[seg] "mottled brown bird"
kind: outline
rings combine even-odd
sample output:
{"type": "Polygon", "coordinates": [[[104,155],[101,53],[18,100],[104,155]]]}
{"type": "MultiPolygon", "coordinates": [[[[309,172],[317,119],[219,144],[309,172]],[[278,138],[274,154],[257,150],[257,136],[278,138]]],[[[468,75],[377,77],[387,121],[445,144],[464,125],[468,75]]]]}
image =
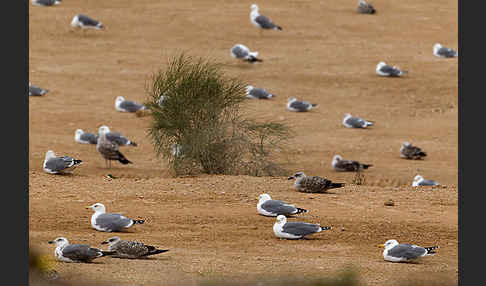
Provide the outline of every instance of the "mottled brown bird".
{"type": "Polygon", "coordinates": [[[289,176],[287,180],[296,179],[295,184],[296,189],[301,192],[310,193],[324,193],[328,190],[333,188],[337,188],[344,187],[345,183],[334,183],[330,180],[316,176],[307,176],[302,172],[298,172],[290,177],[289,176]]]}
{"type": "Polygon", "coordinates": [[[105,160],[105,164],[109,169],[111,166],[111,160],[117,160],[123,164],[133,163],[127,159],[118,149],[118,144],[114,142],[107,139],[106,134],[111,130],[106,126],[101,126],[99,129],[99,135],[97,144],[96,148],[98,152],[102,155],[105,160]]]}
{"type": "Polygon", "coordinates": [[[143,258],[148,256],[157,254],[169,251],[168,249],[158,249],[155,247],[150,245],[146,245],[142,242],[122,240],[117,236],[113,236],[100,244],[109,244],[109,251],[115,252],[111,257],[122,258],[126,258],[130,259],[143,258]]]}
{"type": "Polygon", "coordinates": [[[421,159],[424,157],[428,155],[423,151],[419,147],[411,145],[409,142],[404,142],[401,147],[400,150],[400,157],[407,159],[416,160],[421,159]]]}

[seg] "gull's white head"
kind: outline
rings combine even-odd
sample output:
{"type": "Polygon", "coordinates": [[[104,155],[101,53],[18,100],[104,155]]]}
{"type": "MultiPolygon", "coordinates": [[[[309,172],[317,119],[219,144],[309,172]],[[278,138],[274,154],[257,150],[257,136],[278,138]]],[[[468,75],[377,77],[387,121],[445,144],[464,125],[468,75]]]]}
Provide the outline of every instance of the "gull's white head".
{"type": "Polygon", "coordinates": [[[442,46],[440,43],[436,43],[433,47],[433,53],[436,54],[439,49],[443,47],[442,46]]]}
{"type": "Polygon", "coordinates": [[[115,102],[115,104],[119,105],[121,102],[125,101],[125,98],[122,96],[117,96],[115,102]]]}
{"type": "Polygon", "coordinates": [[[252,85],[248,85],[246,88],[246,92],[250,92],[254,87],[252,85]]]}
{"type": "Polygon", "coordinates": [[[110,130],[108,126],[104,125],[103,125],[99,127],[98,131],[99,135],[104,135],[110,132],[110,130]]]}
{"type": "Polygon", "coordinates": [[[288,102],[290,103],[295,101],[298,100],[294,97],[290,97],[289,99],[288,97],[288,102]]]}
{"type": "Polygon", "coordinates": [[[252,3],[251,8],[252,13],[254,11],[258,12],[258,5],[257,4],[253,4],[252,3]]]}
{"type": "Polygon", "coordinates": [[[91,209],[95,211],[96,212],[101,213],[105,213],[106,211],[106,209],[104,205],[100,203],[96,203],[90,206],[87,206],[86,209],[91,209]]]}
{"type": "Polygon", "coordinates": [[[107,240],[102,242],[101,244],[109,244],[109,246],[111,246],[115,244],[121,240],[120,237],[116,236],[114,236],[107,239],[107,240]]]}
{"type": "Polygon", "coordinates": [[[298,172],[296,173],[292,176],[288,177],[288,180],[295,179],[299,180],[306,177],[305,173],[303,172],[298,172]]]}
{"type": "Polygon", "coordinates": [[[394,247],[399,244],[397,240],[391,239],[392,240],[388,240],[383,244],[377,245],[380,247],[384,247],[386,251],[387,250],[388,250],[394,247]]]}
{"type": "Polygon", "coordinates": [[[338,161],[342,160],[342,157],[339,155],[334,155],[332,162],[333,167],[338,161]]]}
{"type": "Polygon", "coordinates": [[[49,244],[56,244],[56,247],[61,247],[67,245],[69,245],[69,241],[64,237],[60,237],[56,238],[56,239],[52,241],[48,241],[49,244]]]}
{"type": "Polygon", "coordinates": [[[276,223],[284,225],[282,224],[284,224],[288,221],[287,220],[286,216],[282,215],[278,215],[276,219],[276,223]]]}
{"type": "Polygon", "coordinates": [[[419,183],[425,179],[420,175],[416,175],[414,178],[412,185],[413,186],[418,186],[419,183]]]}
{"type": "Polygon", "coordinates": [[[376,71],[380,70],[382,67],[386,65],[387,64],[383,61],[382,61],[378,63],[376,69],[376,71]]]}
{"type": "Polygon", "coordinates": [[[410,144],[409,142],[405,142],[404,141],[403,146],[407,147],[411,145],[410,144]]]}
{"type": "Polygon", "coordinates": [[[81,129],[77,129],[75,132],[75,140],[79,140],[81,135],[85,132],[81,129]]]}
{"type": "Polygon", "coordinates": [[[49,150],[48,150],[45,155],[45,159],[48,160],[48,159],[56,157],[55,153],[53,152],[55,151],[49,150]]]}
{"type": "Polygon", "coordinates": [[[344,117],[344,120],[347,120],[349,118],[353,116],[349,113],[346,113],[344,117]]]}
{"type": "Polygon", "coordinates": [[[272,200],[271,199],[270,195],[266,194],[260,194],[258,198],[259,199],[259,203],[262,202],[264,202],[268,200],[272,200]]]}

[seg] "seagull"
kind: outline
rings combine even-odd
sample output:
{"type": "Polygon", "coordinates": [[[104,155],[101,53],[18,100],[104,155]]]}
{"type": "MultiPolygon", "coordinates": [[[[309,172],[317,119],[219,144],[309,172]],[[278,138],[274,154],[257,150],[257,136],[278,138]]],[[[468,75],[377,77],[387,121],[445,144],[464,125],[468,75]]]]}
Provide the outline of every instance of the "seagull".
{"type": "Polygon", "coordinates": [[[440,43],[436,43],[433,48],[433,54],[438,57],[444,58],[448,58],[457,57],[458,55],[457,51],[453,50],[453,49],[442,46],[440,43]]]}
{"type": "Polygon", "coordinates": [[[400,150],[400,157],[408,159],[412,159],[414,160],[421,159],[426,156],[428,155],[423,151],[419,147],[411,145],[409,142],[404,142],[401,147],[400,150]]]}
{"type": "Polygon", "coordinates": [[[29,96],[41,96],[46,94],[50,91],[49,90],[41,88],[37,86],[33,85],[29,82],[29,96]]]}
{"type": "Polygon", "coordinates": [[[266,89],[260,88],[256,88],[250,85],[249,84],[246,88],[246,94],[248,98],[255,99],[269,99],[273,97],[276,97],[276,95],[270,93],[265,90],[266,89]]]}
{"type": "Polygon", "coordinates": [[[437,186],[441,184],[437,182],[432,180],[426,180],[420,175],[416,175],[414,178],[412,185],[413,187],[422,186],[437,186]]]}
{"type": "Polygon", "coordinates": [[[275,200],[271,199],[270,195],[266,194],[262,194],[258,196],[259,201],[257,205],[257,210],[261,215],[274,217],[280,215],[285,215],[287,216],[307,212],[307,210],[300,208],[295,207],[295,206],[279,200],[275,200]]]}
{"type": "Polygon", "coordinates": [[[263,15],[259,14],[258,9],[259,11],[257,4],[252,4],[251,7],[250,19],[252,24],[260,29],[260,36],[262,33],[263,29],[264,29],[282,30],[283,29],[279,26],[275,24],[267,17],[263,15]]]}
{"type": "Polygon", "coordinates": [[[358,13],[367,14],[374,14],[376,11],[372,5],[368,3],[363,0],[358,0],[358,4],[357,11],[358,13]]]}
{"type": "Polygon", "coordinates": [[[109,128],[108,126],[104,125],[102,126],[106,128],[104,129],[108,131],[108,133],[106,133],[106,139],[107,139],[112,142],[115,143],[120,146],[132,146],[136,147],[137,145],[138,144],[134,142],[130,140],[129,140],[118,132],[112,132],[109,128]]]}
{"type": "Polygon", "coordinates": [[[342,123],[345,127],[352,128],[366,128],[369,126],[373,126],[374,124],[374,122],[363,119],[359,117],[353,117],[350,113],[346,113],[342,123]]]}
{"type": "Polygon", "coordinates": [[[307,177],[304,172],[298,172],[290,177],[289,176],[287,180],[296,179],[295,184],[296,189],[301,192],[308,193],[325,193],[328,189],[339,188],[344,187],[345,183],[334,183],[330,180],[316,176],[311,176],[307,177]]]}
{"type": "Polygon", "coordinates": [[[125,165],[126,164],[133,163],[127,159],[118,149],[118,144],[112,141],[108,140],[106,135],[109,131],[106,125],[99,128],[99,135],[97,144],[96,148],[98,152],[102,155],[105,160],[105,165],[109,165],[111,168],[111,160],[117,160],[121,163],[125,165]]]}
{"type": "Polygon", "coordinates": [[[343,160],[341,156],[336,154],[333,158],[332,162],[332,166],[334,170],[339,171],[359,171],[364,169],[368,169],[370,167],[374,165],[370,164],[363,164],[357,161],[351,160],[343,160]]]}
{"type": "Polygon", "coordinates": [[[287,110],[291,111],[300,112],[304,112],[309,111],[313,108],[318,106],[318,104],[314,104],[306,101],[296,101],[298,100],[294,97],[292,97],[288,99],[287,108],[287,110]]]}
{"type": "Polygon", "coordinates": [[[385,62],[382,61],[378,63],[376,68],[376,72],[379,76],[398,77],[404,75],[408,73],[408,71],[404,70],[403,71],[398,68],[399,67],[394,66],[390,66],[385,63],[385,62]]]}
{"type": "Polygon", "coordinates": [[[150,245],[146,245],[142,242],[122,240],[118,236],[114,236],[109,238],[100,244],[109,244],[109,251],[116,253],[110,257],[121,258],[127,258],[131,259],[144,258],[148,256],[166,252],[170,250],[166,249],[158,249],[155,247],[150,245]]]}
{"type": "Polygon", "coordinates": [[[83,29],[90,28],[99,30],[104,29],[104,27],[101,22],[95,20],[83,14],[78,14],[73,17],[71,24],[72,27],[78,27],[83,29]]]}
{"type": "Polygon", "coordinates": [[[97,144],[98,138],[98,134],[91,133],[85,132],[81,129],[77,129],[75,132],[75,137],[74,135],[75,141],[75,142],[85,144],[97,144]]]}
{"type": "Polygon", "coordinates": [[[46,173],[53,174],[59,174],[72,173],[74,169],[78,166],[82,164],[82,160],[76,159],[70,156],[65,156],[57,157],[51,149],[46,152],[44,163],[43,161],[43,169],[46,173]]]}
{"type": "Polygon", "coordinates": [[[32,0],[32,4],[36,6],[50,6],[62,4],[61,3],[62,0],[32,0]]]}
{"type": "Polygon", "coordinates": [[[180,144],[174,143],[172,146],[171,154],[175,157],[181,158],[185,156],[184,155],[182,147],[180,144]]]}
{"type": "Polygon", "coordinates": [[[143,104],[135,103],[137,102],[127,100],[122,96],[117,96],[116,100],[115,101],[115,108],[117,111],[124,112],[135,112],[139,110],[145,110],[146,108],[143,104]]]}
{"type": "Polygon", "coordinates": [[[96,203],[85,208],[87,209],[92,209],[95,213],[91,217],[91,226],[95,229],[99,231],[110,232],[118,232],[133,225],[138,224],[142,224],[146,221],[142,220],[134,220],[126,217],[120,214],[106,213],[106,209],[104,205],[100,203],[96,203]]]}
{"type": "Polygon", "coordinates": [[[383,256],[385,261],[396,262],[406,262],[418,259],[422,257],[428,256],[432,256],[436,253],[434,250],[439,248],[439,246],[425,247],[421,247],[416,245],[410,244],[399,244],[397,240],[392,239],[388,240],[383,244],[378,245],[378,247],[384,247],[383,256]]]}
{"type": "Polygon", "coordinates": [[[54,252],[56,260],[64,262],[86,262],[88,263],[97,258],[105,256],[114,254],[116,252],[108,251],[104,251],[100,249],[91,247],[86,244],[70,244],[68,240],[64,237],[59,237],[52,241],[48,241],[49,244],[57,244],[54,252]]]}
{"type": "Polygon", "coordinates": [[[330,230],[332,226],[322,227],[318,224],[314,224],[302,222],[287,222],[286,216],[282,215],[278,215],[275,223],[273,227],[274,232],[276,236],[280,238],[293,239],[300,239],[305,237],[305,236],[320,232],[324,230],[330,230]]]}
{"type": "Polygon", "coordinates": [[[249,48],[242,44],[236,44],[231,48],[230,53],[233,58],[242,59],[240,60],[246,61],[250,63],[259,62],[264,61],[258,58],[257,57],[259,53],[257,51],[253,52],[250,51],[249,48]]]}

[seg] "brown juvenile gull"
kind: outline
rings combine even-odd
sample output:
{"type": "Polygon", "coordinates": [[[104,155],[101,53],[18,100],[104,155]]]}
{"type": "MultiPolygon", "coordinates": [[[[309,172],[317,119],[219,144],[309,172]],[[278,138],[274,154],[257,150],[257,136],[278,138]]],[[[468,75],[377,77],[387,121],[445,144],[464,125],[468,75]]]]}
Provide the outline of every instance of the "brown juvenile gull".
{"type": "Polygon", "coordinates": [[[336,154],[333,158],[332,162],[332,166],[334,170],[339,171],[359,171],[364,169],[368,169],[370,166],[374,166],[371,164],[363,164],[357,161],[353,160],[343,160],[341,156],[336,154]]]}
{"type": "Polygon", "coordinates": [[[68,240],[64,237],[59,237],[54,240],[47,243],[52,244],[57,244],[54,252],[56,260],[64,262],[86,262],[88,263],[97,258],[105,256],[114,254],[114,251],[104,251],[100,249],[91,247],[86,244],[70,244],[68,240]]]}
{"type": "Polygon", "coordinates": [[[339,188],[344,187],[345,183],[334,183],[330,180],[316,176],[307,176],[302,172],[298,172],[289,178],[288,176],[288,180],[296,179],[295,184],[296,189],[301,192],[310,193],[323,193],[327,192],[327,190],[335,188],[339,188]]]}
{"type": "Polygon", "coordinates": [[[84,29],[88,28],[100,30],[105,28],[102,23],[87,16],[83,14],[78,14],[73,17],[71,24],[72,27],[80,27],[78,28],[84,29]]]}
{"type": "Polygon", "coordinates": [[[116,253],[110,256],[112,257],[119,258],[126,258],[131,259],[144,258],[148,256],[166,252],[170,250],[166,249],[158,249],[155,247],[150,245],[146,245],[142,242],[122,240],[118,236],[114,236],[109,238],[100,244],[109,244],[108,250],[116,253]]]}
{"type": "Polygon", "coordinates": [[[282,29],[282,28],[274,23],[267,17],[259,13],[259,9],[257,4],[252,4],[251,7],[250,19],[252,24],[257,27],[260,31],[260,36],[262,33],[263,29],[283,30],[282,29]]]}
{"type": "Polygon", "coordinates": [[[414,260],[427,256],[432,256],[436,253],[434,250],[439,248],[439,246],[426,247],[422,247],[412,244],[399,244],[398,241],[391,239],[393,240],[388,240],[383,244],[377,245],[380,247],[384,247],[383,256],[385,261],[396,262],[406,262],[414,260]]]}
{"type": "Polygon", "coordinates": [[[433,54],[438,57],[444,58],[448,58],[457,57],[458,55],[457,51],[453,50],[453,49],[442,46],[440,43],[436,43],[433,48],[433,54]]]}
{"type": "Polygon", "coordinates": [[[96,148],[98,152],[102,155],[105,160],[105,166],[109,165],[111,168],[111,160],[117,160],[123,164],[133,163],[127,159],[118,149],[118,144],[112,141],[108,140],[106,135],[110,130],[105,126],[101,126],[99,129],[99,135],[97,144],[96,148]]]}
{"type": "Polygon", "coordinates": [[[441,184],[437,182],[432,180],[426,180],[420,175],[416,175],[414,178],[412,185],[413,187],[422,186],[436,186],[441,184]]]}
{"type": "Polygon", "coordinates": [[[59,174],[72,173],[74,169],[78,166],[82,164],[82,160],[76,159],[70,156],[65,156],[57,157],[51,149],[46,152],[44,163],[43,161],[43,169],[46,173],[53,174],[59,174]]]}
{"type": "Polygon", "coordinates": [[[358,13],[367,14],[374,14],[376,11],[372,5],[368,3],[363,0],[358,0],[358,4],[357,11],[358,13]]]}
{"type": "Polygon", "coordinates": [[[257,206],[257,210],[261,215],[274,217],[280,215],[284,215],[288,216],[303,213],[308,211],[301,208],[297,208],[295,205],[289,204],[280,200],[274,200],[267,194],[261,194],[258,199],[259,199],[257,206]]]}
{"type": "Polygon", "coordinates": [[[94,213],[91,218],[91,226],[95,229],[99,231],[110,232],[118,232],[124,229],[129,228],[133,225],[138,224],[142,224],[146,221],[142,220],[134,220],[126,217],[120,214],[110,213],[106,213],[106,209],[104,205],[100,203],[96,203],[85,208],[94,210],[94,213]]]}
{"type": "Polygon", "coordinates": [[[318,224],[314,224],[302,222],[287,222],[286,216],[282,215],[278,215],[275,223],[273,227],[274,234],[279,238],[294,239],[300,239],[305,237],[305,236],[320,232],[324,230],[328,230],[332,228],[332,226],[322,227],[318,224]]]}
{"type": "Polygon", "coordinates": [[[385,62],[382,61],[378,63],[376,67],[376,74],[380,75],[378,76],[393,77],[399,77],[408,73],[408,71],[404,70],[400,70],[398,67],[394,66],[387,65],[385,62]]]}
{"type": "Polygon", "coordinates": [[[257,58],[259,53],[257,51],[253,52],[251,52],[249,48],[246,46],[242,44],[236,44],[231,48],[230,53],[233,58],[239,59],[243,61],[249,62],[250,63],[261,62],[264,61],[258,58],[257,58]]]}
{"type": "Polygon", "coordinates": [[[419,147],[411,145],[409,142],[404,142],[401,147],[400,150],[400,157],[414,160],[421,159],[426,156],[428,155],[423,151],[419,147]]]}

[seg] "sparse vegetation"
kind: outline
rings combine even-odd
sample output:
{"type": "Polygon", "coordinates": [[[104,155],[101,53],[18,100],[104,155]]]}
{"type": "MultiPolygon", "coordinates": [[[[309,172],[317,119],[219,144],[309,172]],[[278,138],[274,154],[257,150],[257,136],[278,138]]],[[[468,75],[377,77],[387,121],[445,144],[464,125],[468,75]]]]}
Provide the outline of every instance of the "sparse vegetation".
{"type": "Polygon", "coordinates": [[[245,95],[245,84],[237,79],[226,77],[221,70],[221,65],[211,60],[197,59],[181,54],[180,56],[170,59],[166,71],[160,70],[153,78],[148,88],[149,100],[145,104],[151,111],[152,125],[149,131],[157,154],[167,159],[176,175],[192,175],[197,173],[266,176],[283,175],[285,172],[272,155],[272,151],[282,147],[289,134],[287,125],[276,122],[256,122],[242,117],[240,113],[242,105],[247,99],[245,95]],[[173,152],[176,145],[178,152],[173,152]]]}
{"type": "Polygon", "coordinates": [[[355,175],[352,181],[353,184],[358,185],[365,185],[366,181],[366,177],[365,176],[362,172],[358,170],[358,171],[355,172],[355,175]]]}

